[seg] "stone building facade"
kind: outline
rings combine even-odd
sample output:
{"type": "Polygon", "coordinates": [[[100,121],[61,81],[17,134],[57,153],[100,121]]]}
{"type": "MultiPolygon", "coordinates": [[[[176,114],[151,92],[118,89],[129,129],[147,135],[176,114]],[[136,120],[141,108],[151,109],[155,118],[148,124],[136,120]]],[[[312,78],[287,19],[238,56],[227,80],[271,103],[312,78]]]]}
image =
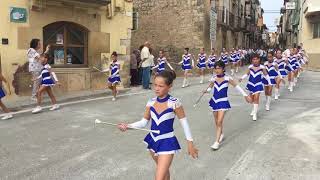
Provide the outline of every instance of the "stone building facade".
{"type": "Polygon", "coordinates": [[[131,45],[132,49],[137,48],[146,41],[151,42],[152,46],[155,50],[155,54],[157,55],[160,49],[164,49],[173,61],[179,61],[185,47],[189,47],[192,54],[197,54],[202,47],[210,49],[209,29],[210,23],[210,19],[209,15],[210,9],[210,1],[202,0],[138,0],[134,2],[134,10],[137,14],[138,19],[137,21],[138,27],[132,31],[132,43],[131,45]]]}
{"type": "Polygon", "coordinates": [[[113,51],[117,51],[122,68],[120,74],[122,78],[123,86],[129,85],[129,61],[132,23],[132,12],[133,2],[126,0],[48,0],[21,0],[17,1],[7,0],[0,0],[0,37],[3,41],[0,45],[0,61],[2,74],[11,82],[13,92],[13,96],[31,95],[31,75],[28,71],[28,63],[26,53],[29,46],[29,42],[34,38],[39,38],[44,46],[51,45],[50,58],[49,62],[63,85],[60,87],[55,87],[54,90],[58,94],[72,91],[102,89],[105,89],[107,76],[93,69],[94,66],[102,69],[107,68],[110,61],[110,55],[113,51]]]}
{"type": "Polygon", "coordinates": [[[150,41],[155,49],[157,54],[159,49],[164,49],[173,61],[179,61],[184,48],[188,46],[193,54],[198,54],[200,48],[204,47],[209,54],[211,47],[217,48],[218,54],[224,47],[228,49],[240,47],[249,47],[252,43],[253,36],[256,24],[253,13],[256,11],[252,10],[252,5],[260,0],[136,0],[133,5],[134,11],[136,14],[135,19],[136,27],[132,33],[132,49],[137,48],[146,41],[150,41]],[[211,41],[211,34],[215,34],[215,38],[211,41]],[[213,33],[212,23],[216,25],[213,33]]]}

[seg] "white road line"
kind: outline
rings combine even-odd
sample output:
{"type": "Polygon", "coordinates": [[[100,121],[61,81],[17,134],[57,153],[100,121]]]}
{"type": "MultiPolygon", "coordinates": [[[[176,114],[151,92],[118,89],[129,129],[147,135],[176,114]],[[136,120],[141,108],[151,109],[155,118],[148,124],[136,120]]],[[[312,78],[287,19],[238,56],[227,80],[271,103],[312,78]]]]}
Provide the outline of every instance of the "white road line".
{"type": "MultiPolygon", "coordinates": [[[[106,99],[110,99],[114,96],[107,96],[103,97],[100,97],[88,99],[73,101],[62,103],[58,105],[63,106],[64,106],[76,104],[88,102],[101,100],[106,99]]],[[[145,94],[149,92],[147,91],[148,92],[142,91],[144,92],[131,93],[121,94],[116,97],[122,97],[136,95],[145,94]]],[[[32,108],[30,108],[28,109],[21,110],[19,111],[10,113],[13,115],[25,113],[30,112],[34,109],[32,108]]],[[[47,106],[42,107],[42,109],[47,109],[51,108],[51,105],[47,106]]],[[[2,117],[6,115],[7,114],[0,114],[0,117],[2,117]]],[[[151,92],[153,91],[148,91],[151,92]]]]}
{"type": "Polygon", "coordinates": [[[249,164],[253,159],[254,155],[254,151],[252,150],[248,150],[244,153],[243,153],[236,163],[233,165],[227,174],[226,178],[224,179],[230,179],[235,180],[240,179],[238,178],[242,176],[245,174],[241,174],[242,172],[245,173],[244,171],[245,171],[249,164]]]}

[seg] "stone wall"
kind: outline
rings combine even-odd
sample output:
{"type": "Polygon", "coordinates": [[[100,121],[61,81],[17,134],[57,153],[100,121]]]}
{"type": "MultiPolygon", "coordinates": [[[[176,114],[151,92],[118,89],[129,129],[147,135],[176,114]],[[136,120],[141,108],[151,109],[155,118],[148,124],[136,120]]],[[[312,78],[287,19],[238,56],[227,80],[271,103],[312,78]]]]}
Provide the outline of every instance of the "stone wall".
{"type": "Polygon", "coordinates": [[[138,0],[134,2],[134,11],[138,12],[138,29],[132,32],[132,38],[131,49],[139,48],[145,41],[150,41],[155,52],[155,56],[157,56],[160,49],[164,49],[166,51],[166,55],[169,56],[170,60],[177,62],[180,61],[183,52],[183,48],[188,47],[191,49],[191,53],[198,54],[200,48],[205,47],[209,51],[210,47],[209,36],[209,23],[207,22],[208,18],[207,9],[208,3],[203,0],[138,0]]]}

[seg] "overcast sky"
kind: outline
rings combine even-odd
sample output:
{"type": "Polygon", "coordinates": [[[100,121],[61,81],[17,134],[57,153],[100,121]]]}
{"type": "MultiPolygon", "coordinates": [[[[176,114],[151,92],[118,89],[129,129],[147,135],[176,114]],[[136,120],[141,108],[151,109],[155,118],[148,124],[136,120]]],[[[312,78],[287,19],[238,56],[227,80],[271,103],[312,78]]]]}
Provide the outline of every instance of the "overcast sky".
{"type": "MultiPolygon", "coordinates": [[[[261,5],[265,12],[266,11],[275,10],[279,12],[281,7],[283,6],[283,0],[259,0],[261,1],[261,5]]],[[[267,26],[269,29],[269,31],[276,31],[275,23],[275,19],[280,17],[280,13],[267,13],[267,11],[264,15],[264,22],[267,26]]]]}

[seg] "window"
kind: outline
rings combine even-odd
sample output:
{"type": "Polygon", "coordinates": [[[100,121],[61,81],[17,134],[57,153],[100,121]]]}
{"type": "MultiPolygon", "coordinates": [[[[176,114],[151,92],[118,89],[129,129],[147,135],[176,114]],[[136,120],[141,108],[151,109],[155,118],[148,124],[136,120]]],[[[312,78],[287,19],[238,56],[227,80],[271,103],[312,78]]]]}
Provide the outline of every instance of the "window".
{"type": "Polygon", "coordinates": [[[43,36],[44,48],[48,45],[52,46],[51,47],[48,63],[56,67],[83,67],[87,66],[88,39],[88,30],[82,26],[74,23],[68,22],[56,22],[43,27],[43,36]]]}
{"type": "Polygon", "coordinates": [[[320,23],[316,23],[315,25],[314,23],[313,32],[313,38],[320,38],[320,23]]]}
{"type": "Polygon", "coordinates": [[[133,12],[133,26],[132,30],[138,30],[138,12],[133,12]]]}

